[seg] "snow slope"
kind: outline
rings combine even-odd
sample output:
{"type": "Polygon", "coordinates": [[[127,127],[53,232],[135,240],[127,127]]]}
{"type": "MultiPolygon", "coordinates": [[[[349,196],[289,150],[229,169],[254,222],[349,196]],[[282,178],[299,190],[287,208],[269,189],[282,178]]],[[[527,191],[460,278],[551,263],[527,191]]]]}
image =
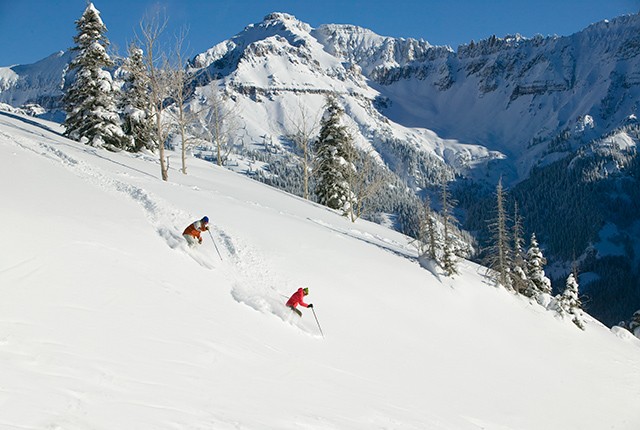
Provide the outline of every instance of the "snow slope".
{"type": "MultiPolygon", "coordinates": [[[[7,429],[437,429],[636,429],[640,423],[640,341],[622,331],[613,332],[590,318],[584,332],[541,308],[487,283],[480,267],[463,261],[460,275],[450,280],[421,267],[404,235],[361,220],[353,224],[327,209],[291,196],[200,160],[190,160],[188,177],[172,169],[169,182],[159,181],[159,165],[151,155],[115,154],[71,142],[57,135],[58,126],[0,113],[0,238],[0,428],[7,429]],[[205,214],[213,220],[213,236],[223,258],[219,259],[209,236],[197,251],[186,250],[179,233],[189,223],[205,214]],[[305,284],[325,335],[323,339],[309,309],[299,321],[282,306],[288,295],[305,284]]],[[[178,167],[178,154],[171,154],[171,166],[178,167]]]]}

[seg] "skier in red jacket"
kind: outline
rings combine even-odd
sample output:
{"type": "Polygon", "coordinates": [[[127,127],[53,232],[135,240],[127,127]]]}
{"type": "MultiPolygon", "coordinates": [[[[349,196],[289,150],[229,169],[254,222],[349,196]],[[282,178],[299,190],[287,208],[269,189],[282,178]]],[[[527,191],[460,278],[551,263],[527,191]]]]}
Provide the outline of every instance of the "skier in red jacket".
{"type": "Polygon", "coordinates": [[[308,287],[303,288],[299,288],[289,299],[286,303],[286,306],[293,310],[295,312],[302,318],[302,312],[296,307],[299,305],[309,308],[313,308],[313,304],[308,304],[304,302],[304,296],[308,295],[309,291],[308,287]]]}

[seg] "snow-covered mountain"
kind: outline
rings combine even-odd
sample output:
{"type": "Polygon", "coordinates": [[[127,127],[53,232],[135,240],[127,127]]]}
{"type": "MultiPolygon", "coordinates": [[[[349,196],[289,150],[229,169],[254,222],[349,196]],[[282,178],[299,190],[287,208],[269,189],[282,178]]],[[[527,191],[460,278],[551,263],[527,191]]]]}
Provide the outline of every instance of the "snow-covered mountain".
{"type": "MultiPolygon", "coordinates": [[[[323,25],[315,29],[286,13],[272,13],[259,23],[250,25],[237,35],[194,57],[190,62],[191,70],[199,74],[201,86],[214,78],[228,90],[246,96],[253,102],[242,110],[252,139],[257,141],[267,134],[278,141],[287,125],[282,115],[295,110],[301,100],[315,110],[320,109],[323,94],[340,93],[362,144],[377,147],[396,139],[410,146],[422,148],[459,171],[506,155],[504,172],[508,172],[512,180],[526,179],[531,168],[614,130],[636,113],[640,96],[640,15],[625,16],[594,24],[572,36],[524,38],[520,36],[495,37],[458,47],[457,52],[448,47],[433,46],[422,40],[383,37],[355,25],[323,25]],[[571,146],[554,147],[559,136],[571,137],[571,146]]],[[[26,103],[37,103],[51,109],[60,94],[70,54],[58,53],[33,65],[0,68],[0,101],[16,106],[26,103]]]]}
{"type": "MultiPolygon", "coordinates": [[[[270,183],[286,187],[298,159],[289,137],[304,108],[311,118],[320,116],[326,94],[338,94],[358,146],[372,155],[416,193],[444,178],[470,178],[458,192],[466,229],[481,232],[490,216],[486,197],[491,198],[490,191],[500,176],[522,202],[527,230],[538,233],[551,261],[565,271],[573,258],[584,262],[598,249],[597,259],[613,255],[626,260],[624,295],[617,289],[597,306],[604,306],[622,295],[630,308],[599,316],[610,325],[630,315],[640,304],[640,262],[632,244],[640,240],[640,222],[633,190],[638,180],[633,168],[638,140],[636,113],[640,102],[640,15],[624,16],[592,25],[568,37],[494,37],[453,48],[433,46],[422,40],[385,37],[353,25],[324,25],[314,28],[285,13],[273,13],[227,40],[192,58],[187,68],[197,77],[191,104],[199,110],[203,99],[215,87],[234,101],[242,128],[229,168],[265,179],[270,183]],[[606,147],[607,151],[591,151],[595,147],[606,147]],[[622,249],[623,253],[610,253],[611,248],[622,249]]],[[[0,101],[11,104],[36,103],[52,107],[58,106],[68,57],[57,54],[33,65],[0,68],[0,101]]],[[[612,269],[608,264],[582,280],[614,284],[603,273],[612,269]]]]}
{"type": "Polygon", "coordinates": [[[38,105],[48,111],[54,111],[54,117],[60,118],[59,114],[55,115],[60,108],[68,67],[73,53],[61,51],[31,65],[17,65],[9,67],[0,67],[0,102],[16,107],[27,105],[38,105]]]}
{"type": "Polygon", "coordinates": [[[363,64],[363,70],[370,70],[368,77],[378,85],[374,85],[388,100],[388,107],[381,110],[387,117],[403,125],[427,127],[444,136],[477,143],[506,154],[508,163],[517,169],[516,179],[526,179],[532,166],[586,143],[623,125],[629,116],[638,112],[640,100],[640,15],[632,15],[598,23],[568,37],[536,37],[530,40],[519,36],[496,37],[462,46],[455,52],[439,48],[429,48],[427,44],[387,42],[380,46],[390,46],[377,54],[386,61],[371,61],[369,56],[376,53],[361,39],[368,40],[366,32],[348,32],[338,26],[325,27],[326,39],[332,42],[331,50],[358,64],[363,64]],[[570,136],[572,145],[557,149],[552,144],[560,135],[570,136]]]}
{"type": "Polygon", "coordinates": [[[490,284],[476,264],[461,261],[459,275],[451,279],[419,262],[407,236],[363,220],[352,223],[335,212],[198,159],[189,159],[189,175],[183,175],[172,165],[169,183],[159,179],[157,158],[150,154],[111,153],[62,138],[60,125],[14,115],[0,114],[0,217],[0,363],[0,427],[39,429],[275,429],[368,429],[372,428],[466,430],[487,429],[554,430],[635,430],[640,422],[637,400],[640,389],[640,341],[624,329],[609,329],[587,316],[584,331],[535,304],[490,284]],[[186,225],[206,214],[212,219],[212,236],[205,235],[201,249],[188,250],[180,234],[186,225]],[[298,320],[282,304],[299,286],[307,286],[324,338],[310,308],[298,320]]]}
{"type": "MultiPolygon", "coordinates": [[[[436,171],[452,177],[454,173],[465,174],[502,155],[482,146],[441,138],[427,128],[407,128],[383,115],[378,110],[377,102],[385,98],[378,89],[373,88],[361,65],[337,55],[330,47],[322,28],[315,30],[289,14],[276,13],[266,16],[263,22],[250,26],[232,38],[193,58],[189,65],[202,91],[209,85],[218,85],[233,97],[247,126],[247,134],[255,143],[266,139],[285,149],[287,142],[283,137],[291,133],[291,123],[298,119],[301,104],[317,117],[322,110],[327,93],[339,96],[351,125],[351,129],[358,145],[363,149],[376,153],[392,170],[407,153],[414,154],[408,158],[423,158],[420,162],[412,161],[410,182],[422,187],[435,182],[436,171]],[[434,171],[431,177],[424,173],[429,168],[434,171]]],[[[356,27],[346,27],[345,31],[364,32],[369,38],[361,44],[375,45],[383,38],[356,27]]],[[[397,167],[397,173],[407,177],[406,172],[397,167]]],[[[411,59],[411,49],[406,53],[411,59]]]]}

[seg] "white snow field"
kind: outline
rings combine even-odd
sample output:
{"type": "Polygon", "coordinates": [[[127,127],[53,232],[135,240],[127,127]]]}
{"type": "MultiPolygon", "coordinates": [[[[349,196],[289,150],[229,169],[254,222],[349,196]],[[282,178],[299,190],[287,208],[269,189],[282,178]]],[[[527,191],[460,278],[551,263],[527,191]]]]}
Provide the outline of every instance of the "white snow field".
{"type": "Polygon", "coordinates": [[[346,429],[637,430],[640,426],[640,340],[621,330],[612,331],[588,317],[585,331],[526,300],[489,284],[480,266],[462,261],[460,275],[450,279],[422,268],[406,236],[366,221],[351,222],[331,211],[200,160],[189,159],[189,175],[179,174],[179,155],[171,154],[170,181],[160,181],[158,163],[153,156],[108,152],[66,140],[57,125],[0,113],[0,430],[75,430],[346,429]],[[184,227],[204,215],[210,216],[221,260],[208,234],[199,250],[189,251],[180,236],[184,227]],[[301,286],[308,286],[324,338],[309,308],[300,320],[283,306],[288,296],[301,286]]]}

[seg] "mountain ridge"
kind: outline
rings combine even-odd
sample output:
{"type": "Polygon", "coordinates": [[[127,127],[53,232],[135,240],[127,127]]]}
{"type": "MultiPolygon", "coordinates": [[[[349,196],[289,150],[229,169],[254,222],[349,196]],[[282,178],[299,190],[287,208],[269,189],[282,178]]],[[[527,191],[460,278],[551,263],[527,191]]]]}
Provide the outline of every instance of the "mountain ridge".
{"type": "MultiPolygon", "coordinates": [[[[277,74],[253,75],[248,79],[237,76],[231,81],[241,92],[283,90],[351,93],[371,99],[384,116],[400,125],[434,130],[439,136],[481,146],[506,154],[510,167],[502,173],[515,182],[526,178],[529,168],[542,160],[531,147],[549,143],[564,129],[574,129],[587,114],[593,119],[593,138],[609,133],[637,108],[633,102],[640,96],[640,72],[632,72],[638,69],[640,40],[632,30],[640,30],[639,15],[627,15],[593,24],[572,35],[526,38],[519,36],[493,37],[459,46],[457,52],[446,46],[434,46],[423,40],[397,38],[381,36],[365,28],[349,24],[324,24],[315,29],[287,13],[275,12],[266,16],[262,22],[249,25],[241,32],[188,60],[189,70],[199,75],[198,85],[206,85],[207,80],[224,78],[237,71],[242,62],[253,62],[271,52],[270,61],[282,56],[295,70],[297,61],[310,69],[304,73],[290,76],[288,82],[278,81],[277,74]],[[595,48],[607,61],[576,60],[595,48]],[[566,92],[579,92],[572,98],[581,98],[580,102],[562,101],[566,92]],[[550,109],[562,104],[561,114],[553,114],[550,109]],[[316,43],[323,47],[322,52],[309,46],[316,43]],[[334,65],[329,67],[317,65],[321,62],[334,65]]],[[[41,73],[39,65],[60,55],[55,55],[33,65],[0,68],[0,101],[16,106],[25,103],[39,103],[49,110],[57,104],[66,70],[59,62],[50,67],[56,79],[28,78],[41,73]],[[33,81],[43,82],[30,88],[33,81]]]]}

